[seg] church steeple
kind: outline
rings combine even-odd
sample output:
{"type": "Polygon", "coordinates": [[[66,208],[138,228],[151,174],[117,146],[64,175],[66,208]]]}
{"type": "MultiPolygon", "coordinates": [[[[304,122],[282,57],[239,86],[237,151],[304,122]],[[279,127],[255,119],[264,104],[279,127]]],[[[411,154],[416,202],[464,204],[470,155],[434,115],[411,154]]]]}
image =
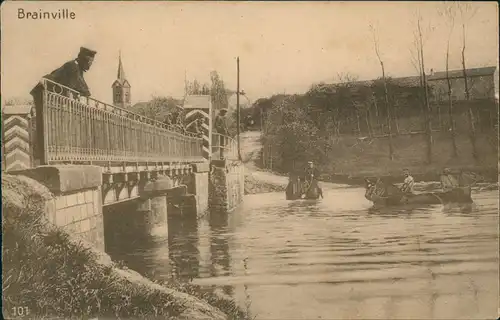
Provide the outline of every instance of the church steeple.
{"type": "Polygon", "coordinates": [[[131,102],[130,91],[131,87],[129,83],[126,78],[122,61],[121,56],[121,50],[119,53],[119,61],[118,65],[117,78],[114,82],[112,86],[113,90],[113,103],[114,105],[122,108],[126,108],[131,106],[131,102]]]}
{"type": "Polygon", "coordinates": [[[119,53],[119,63],[118,68],[117,79],[122,82],[125,80],[126,80],[126,78],[122,62],[121,57],[121,50],[119,53]]]}

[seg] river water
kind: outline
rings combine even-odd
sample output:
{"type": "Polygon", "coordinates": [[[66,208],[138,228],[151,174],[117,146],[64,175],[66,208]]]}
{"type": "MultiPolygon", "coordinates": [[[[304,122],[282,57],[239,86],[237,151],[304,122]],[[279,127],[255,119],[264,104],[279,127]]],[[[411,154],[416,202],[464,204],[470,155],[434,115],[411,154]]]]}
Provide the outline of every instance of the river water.
{"type": "Polygon", "coordinates": [[[317,201],[285,201],[282,192],[247,196],[242,206],[228,215],[214,213],[200,221],[169,221],[169,235],[138,242],[124,241],[110,252],[113,258],[122,260],[131,268],[154,279],[167,279],[175,276],[214,289],[231,296],[257,319],[496,319],[498,315],[499,282],[498,245],[498,191],[473,193],[475,203],[471,206],[435,206],[415,208],[382,209],[374,210],[364,196],[364,189],[331,186],[324,191],[325,199],[317,201]]]}

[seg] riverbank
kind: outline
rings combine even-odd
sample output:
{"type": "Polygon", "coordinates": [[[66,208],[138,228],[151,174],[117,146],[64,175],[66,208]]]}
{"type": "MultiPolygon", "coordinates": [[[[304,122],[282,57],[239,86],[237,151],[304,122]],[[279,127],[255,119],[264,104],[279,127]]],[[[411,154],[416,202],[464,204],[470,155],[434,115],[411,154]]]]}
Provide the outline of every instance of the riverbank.
{"type": "MultiPolygon", "coordinates": [[[[498,156],[494,147],[487,140],[488,136],[482,136],[478,140],[478,148],[480,152],[480,156],[477,160],[473,159],[468,141],[463,136],[457,142],[460,152],[458,157],[450,157],[451,152],[448,141],[442,136],[436,136],[434,142],[431,165],[427,163],[425,156],[426,147],[422,142],[422,137],[395,137],[393,142],[395,150],[393,160],[389,159],[386,139],[360,140],[354,137],[343,137],[331,145],[321,161],[316,161],[316,165],[321,173],[320,180],[327,182],[352,185],[364,185],[364,178],[382,178],[392,183],[404,181],[403,170],[408,168],[416,180],[427,182],[438,181],[444,168],[449,168],[456,172],[466,172],[477,183],[496,183],[498,179],[498,156]]],[[[273,169],[280,175],[287,174],[285,168],[290,167],[289,161],[275,155],[272,162],[274,165],[273,169]]],[[[261,153],[254,161],[260,170],[264,170],[263,165],[263,154],[261,153]]],[[[301,167],[306,165],[297,163],[296,167],[301,167]]]]}
{"type": "Polygon", "coordinates": [[[14,307],[29,310],[30,316],[42,318],[52,317],[65,318],[79,317],[87,318],[96,317],[113,318],[188,319],[192,320],[211,319],[248,319],[248,316],[231,301],[212,292],[203,291],[197,286],[187,283],[159,283],[151,281],[132,270],[121,267],[106,254],[95,249],[88,243],[67,233],[51,224],[45,218],[45,202],[53,197],[46,187],[31,179],[21,176],[12,176],[4,174],[2,178],[2,226],[3,240],[2,253],[3,273],[2,282],[4,319],[13,317],[12,311],[14,307]]]}
{"type": "Polygon", "coordinates": [[[255,173],[250,173],[245,175],[245,195],[250,194],[256,194],[274,192],[284,192],[286,189],[286,183],[278,181],[267,181],[254,172],[255,173]]]}
{"type": "MultiPolygon", "coordinates": [[[[362,145],[358,148],[348,147],[349,143],[347,139],[337,145],[338,151],[331,155],[332,161],[317,164],[321,173],[320,180],[324,182],[352,186],[364,186],[366,178],[381,178],[391,183],[398,184],[404,180],[403,169],[409,169],[417,183],[421,183],[426,188],[433,185],[440,180],[440,175],[444,167],[450,168],[456,173],[465,172],[470,183],[477,185],[478,189],[484,188],[491,189],[498,188],[498,169],[495,155],[491,154],[474,165],[470,156],[462,156],[458,158],[445,160],[450,148],[442,140],[436,141],[433,165],[426,165],[425,160],[415,154],[412,146],[422,150],[423,146],[415,146],[411,143],[398,145],[398,150],[393,160],[388,159],[386,150],[387,146],[385,142],[374,141],[366,145],[362,145]]],[[[247,172],[245,183],[245,194],[254,194],[272,192],[284,192],[288,182],[287,173],[267,169],[262,167],[262,146],[260,133],[250,131],[242,133],[242,142],[243,158],[247,172]]],[[[467,147],[459,144],[463,150],[467,147]]],[[[356,138],[349,142],[356,143],[356,138]]],[[[483,150],[488,150],[483,144],[483,150]]]]}

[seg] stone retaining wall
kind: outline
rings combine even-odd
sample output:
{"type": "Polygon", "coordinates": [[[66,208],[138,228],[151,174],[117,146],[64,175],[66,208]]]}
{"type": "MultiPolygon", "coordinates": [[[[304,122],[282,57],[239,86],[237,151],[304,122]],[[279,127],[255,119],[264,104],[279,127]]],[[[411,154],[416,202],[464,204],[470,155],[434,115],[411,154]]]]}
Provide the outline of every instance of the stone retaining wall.
{"type": "Polygon", "coordinates": [[[99,250],[104,250],[104,231],[100,187],[84,190],[80,190],[76,192],[62,194],[51,200],[47,201],[46,206],[46,215],[48,220],[57,226],[61,227],[67,232],[79,236],[95,245],[99,250]]]}
{"type": "Polygon", "coordinates": [[[101,167],[86,165],[62,165],[58,166],[40,166],[35,168],[10,172],[12,175],[23,175],[33,179],[44,185],[51,191],[54,196],[52,199],[46,201],[45,206],[47,219],[58,227],[62,227],[66,232],[79,236],[83,239],[93,244],[98,250],[104,250],[104,227],[102,209],[102,195],[101,191],[102,179],[102,171],[101,167]]]}

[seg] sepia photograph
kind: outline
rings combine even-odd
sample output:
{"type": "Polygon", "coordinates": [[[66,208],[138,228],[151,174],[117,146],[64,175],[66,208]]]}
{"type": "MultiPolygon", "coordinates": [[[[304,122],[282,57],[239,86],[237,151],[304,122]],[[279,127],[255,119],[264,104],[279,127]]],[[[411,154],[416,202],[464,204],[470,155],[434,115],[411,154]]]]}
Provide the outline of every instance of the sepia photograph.
{"type": "Polygon", "coordinates": [[[176,319],[185,320],[496,319],[500,317],[499,232],[499,6],[497,2],[459,1],[5,1],[1,5],[0,92],[2,139],[2,314],[4,319],[176,319]]]}

